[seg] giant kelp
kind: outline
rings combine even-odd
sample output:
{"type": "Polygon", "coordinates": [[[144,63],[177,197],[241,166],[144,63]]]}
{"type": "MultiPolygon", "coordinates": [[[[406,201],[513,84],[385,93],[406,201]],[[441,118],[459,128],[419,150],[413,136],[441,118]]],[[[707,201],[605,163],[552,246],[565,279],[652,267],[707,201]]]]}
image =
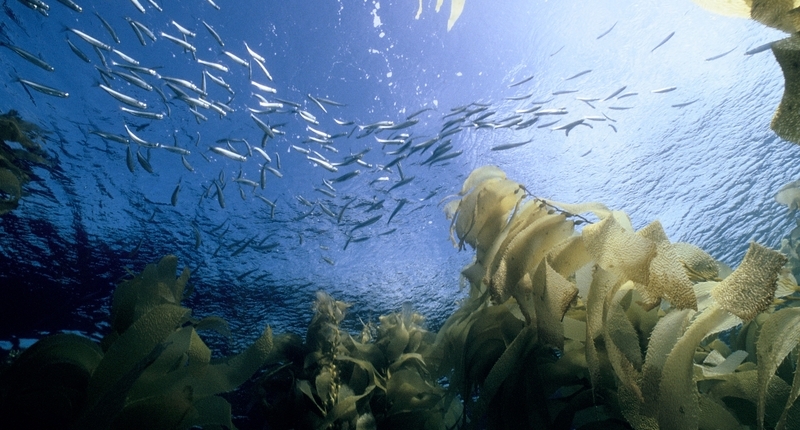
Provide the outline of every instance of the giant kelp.
{"type": "Polygon", "coordinates": [[[197,332],[212,329],[228,334],[227,325],[219,318],[209,317],[198,320],[191,317],[191,310],[181,306],[189,275],[186,268],[176,280],[177,257],[167,255],[157,264],[149,264],[143,272],[121,283],[115,292],[112,313],[111,331],[99,345],[84,337],[72,334],[59,334],[44,338],[22,353],[0,377],[0,408],[6,420],[31,428],[133,429],[138,428],[232,428],[229,402],[216,394],[231,391],[251,377],[261,366],[274,360],[283,338],[273,339],[269,326],[253,344],[238,355],[216,359],[197,332]]]}
{"type": "Polygon", "coordinates": [[[733,272],[693,245],[670,242],[658,221],[635,232],[625,213],[612,211],[599,204],[567,205],[529,196],[522,185],[508,180],[500,169],[489,166],[475,170],[446,211],[453,221],[454,242],[474,246],[477,258],[462,272],[470,284],[470,295],[463,307],[446,321],[428,358],[428,364],[451,379],[452,387],[468,405],[464,423],[488,419],[490,428],[564,428],[589,424],[609,426],[623,422],[635,428],[740,428],[744,425],[781,428],[796,426],[794,399],[800,390],[794,361],[783,361],[800,338],[794,300],[784,299],[798,290],[784,254],[752,243],[742,263],[733,272]],[[579,215],[589,211],[598,219],[594,223],[579,215]],[[794,328],[778,339],[779,328],[794,328]],[[585,224],[579,233],[575,224],[585,224]]]}
{"type": "Polygon", "coordinates": [[[0,115],[0,215],[10,212],[18,207],[19,201],[23,194],[22,188],[25,183],[29,182],[31,178],[33,165],[49,165],[46,155],[37,141],[41,139],[44,133],[38,126],[22,120],[16,111],[11,110],[7,113],[0,115]],[[13,148],[6,142],[18,142],[22,148],[13,148]]]}

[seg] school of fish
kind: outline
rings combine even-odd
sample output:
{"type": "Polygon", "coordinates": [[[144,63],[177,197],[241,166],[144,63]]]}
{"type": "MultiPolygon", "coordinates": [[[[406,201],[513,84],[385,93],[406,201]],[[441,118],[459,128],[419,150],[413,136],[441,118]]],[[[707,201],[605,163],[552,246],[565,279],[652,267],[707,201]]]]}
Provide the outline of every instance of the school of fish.
{"type": "MultiPolygon", "coordinates": [[[[68,27],[64,44],[99,80],[98,97],[104,93],[119,103],[119,122],[116,128],[98,127],[86,131],[95,137],[123,145],[127,169],[135,175],[140,168],[149,174],[157,174],[151,161],[158,152],[174,154],[176,167],[192,174],[199,163],[239,162],[239,175],[227,175],[224,169],[202,185],[200,204],[215,204],[224,209],[231,195],[263,202],[272,219],[282,209],[286,218],[326,217],[346,235],[342,248],[393,232],[392,221],[421,207],[428,200],[436,196],[442,187],[419,199],[402,192],[417,177],[412,170],[447,164],[464,153],[458,134],[501,129],[563,131],[566,137],[583,127],[594,128],[593,123],[603,123],[617,133],[617,112],[632,109],[638,93],[624,85],[600,97],[585,97],[579,83],[594,70],[584,69],[562,79],[567,86],[543,95],[523,90],[536,78],[531,74],[508,85],[509,91],[522,91],[497,102],[474,102],[437,113],[437,108],[428,106],[397,119],[386,119],[364,124],[341,118],[336,111],[346,105],[332,99],[308,93],[303,100],[280,96],[284,91],[279,78],[270,74],[266,53],[258,51],[258,43],[228,40],[220,35],[211,19],[172,20],[163,28],[153,28],[144,17],[164,12],[157,0],[130,0],[132,17],[126,15],[127,29],[117,28],[95,11],[94,16],[105,32],[68,27]],[[187,115],[199,124],[236,115],[262,137],[252,143],[244,137],[201,136],[198,131],[193,142],[166,144],[146,134],[148,123],[187,115]],[[303,172],[289,172],[281,167],[281,155],[303,158],[309,168],[327,171],[320,183],[313,185],[314,197],[295,195],[296,202],[279,202],[271,196],[269,182],[303,172]],[[165,76],[126,53],[122,40],[143,45],[165,44],[190,65],[182,76],[165,76]],[[382,198],[339,194],[337,187],[356,178],[365,181],[382,198]],[[575,118],[563,103],[568,97],[597,110],[599,114],[575,118]],[[286,134],[285,127],[290,119],[305,125],[306,137],[297,140],[286,134]],[[216,58],[208,57],[209,46],[197,46],[198,32],[206,32],[215,43],[216,58]],[[422,116],[442,122],[432,134],[428,128],[419,132],[422,116]],[[232,76],[247,75],[248,88],[233,88],[228,82],[232,76]],[[357,152],[343,152],[353,142],[369,143],[357,152]],[[158,103],[144,101],[151,92],[158,93],[158,103]]],[[[36,97],[30,90],[48,96],[66,98],[70,92],[20,76],[17,80],[35,103],[36,97]]],[[[226,247],[234,257],[247,249],[270,250],[278,245],[251,238],[220,244],[214,255],[226,247]]],[[[55,72],[56,67],[10,40],[0,40],[0,46],[46,71],[55,72]]],[[[520,140],[484,148],[488,151],[510,151],[535,142],[534,131],[520,131],[520,140]]],[[[47,17],[51,7],[41,0],[17,0],[20,4],[47,17]]],[[[188,204],[181,196],[189,180],[181,177],[171,194],[170,205],[188,204]]],[[[201,245],[203,234],[220,235],[221,225],[208,232],[191,225],[196,248],[201,245]]],[[[71,0],[58,1],[75,13],[84,13],[84,8],[71,0]]],[[[7,16],[16,21],[23,12],[2,5],[7,16]]],[[[649,89],[652,94],[669,93],[677,87],[649,89]]],[[[651,53],[671,40],[674,31],[653,47],[651,53]]],[[[217,10],[221,7],[212,0],[198,0],[217,10]]],[[[671,105],[679,109],[694,103],[697,99],[671,105]]],[[[617,27],[616,22],[596,38],[601,39],[617,27]]],[[[728,54],[734,49],[706,59],[711,62],[728,54]]]]}

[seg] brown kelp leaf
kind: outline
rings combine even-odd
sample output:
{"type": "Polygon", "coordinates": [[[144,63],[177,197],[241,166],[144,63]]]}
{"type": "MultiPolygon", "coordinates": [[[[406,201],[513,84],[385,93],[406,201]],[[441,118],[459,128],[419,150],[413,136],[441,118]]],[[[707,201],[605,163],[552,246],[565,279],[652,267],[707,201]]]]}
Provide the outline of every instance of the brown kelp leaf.
{"type": "Polygon", "coordinates": [[[772,51],[783,72],[785,83],[784,93],[781,101],[773,117],[770,125],[773,131],[781,138],[796,143],[800,143],[800,96],[800,35],[794,34],[787,38],[772,43],[772,51]]]}
{"type": "Polygon", "coordinates": [[[776,290],[776,283],[781,269],[788,259],[781,253],[751,242],[748,250],[740,266],[730,275],[723,280],[712,290],[711,295],[719,304],[723,308],[744,320],[748,321],[754,318],[768,307],[772,301],[776,290]]]}
{"type": "Polygon", "coordinates": [[[631,280],[637,283],[648,285],[649,264],[656,252],[656,244],[646,238],[628,231],[619,224],[615,217],[609,217],[599,222],[588,226],[583,229],[582,234],[586,248],[597,264],[604,269],[615,274],[625,280],[631,280]]]}
{"type": "Polygon", "coordinates": [[[129,402],[113,422],[112,428],[121,430],[156,429],[169,429],[176,428],[185,418],[193,408],[192,403],[192,388],[187,386],[149,397],[129,402]]]}
{"type": "Polygon", "coordinates": [[[578,292],[576,287],[552,268],[544,258],[541,262],[532,279],[532,288],[533,302],[536,314],[537,328],[540,342],[551,345],[563,350],[564,342],[564,329],[561,320],[578,292]]]}
{"type": "Polygon", "coordinates": [[[506,179],[492,178],[480,183],[462,199],[459,205],[455,220],[455,231],[460,244],[465,242],[475,248],[481,247],[485,250],[489,248],[494,238],[505,225],[509,212],[524,195],[518,183],[506,179]]]}
{"type": "Polygon", "coordinates": [[[769,316],[762,326],[757,342],[758,374],[758,415],[759,427],[763,428],[766,394],[769,381],[773,376],[778,367],[785,358],[797,345],[800,340],[800,308],[793,307],[782,309],[769,316]]]}
{"type": "Polygon", "coordinates": [[[507,226],[503,229],[495,240],[491,247],[478,261],[482,264],[486,271],[484,281],[487,286],[492,275],[497,269],[504,253],[513,239],[524,229],[541,218],[545,217],[547,213],[546,207],[540,202],[533,200],[528,200],[520,205],[516,212],[512,216],[507,226]]]}
{"type": "Polygon", "coordinates": [[[790,33],[795,33],[798,29],[795,20],[791,12],[796,6],[794,0],[752,0],[751,10],[750,14],[751,18],[767,26],[790,33]]]}
{"type": "MultiPolygon", "coordinates": [[[[800,395],[800,372],[795,371],[790,393],[783,411],[776,426],[776,430],[783,430],[786,426],[787,421],[790,410],[794,409],[793,407],[796,400],[800,395]]],[[[798,355],[798,363],[795,364],[795,370],[800,366],[800,355],[798,355]]],[[[795,418],[792,422],[798,422],[795,418]]]]}
{"type": "MultiPolygon", "coordinates": [[[[573,231],[573,223],[561,214],[552,214],[538,219],[519,232],[511,241],[505,250],[496,271],[491,275],[490,288],[492,299],[495,303],[502,303],[517,292],[516,286],[526,273],[533,272],[539,263],[554,246],[572,235],[573,231]]],[[[520,291],[519,302],[524,292],[520,291]]]]}
{"type": "Polygon", "coordinates": [[[548,261],[553,270],[565,277],[569,277],[579,269],[585,266],[591,262],[591,258],[580,235],[574,235],[552,248],[548,256],[548,261]]]}
{"type": "MultiPolygon", "coordinates": [[[[758,400],[758,369],[746,370],[742,366],[736,372],[720,376],[720,380],[709,388],[708,395],[718,399],[729,397],[744,399],[756,404],[758,400]]],[[[765,425],[769,428],[774,427],[783,407],[784,401],[788,396],[791,390],[788,384],[781,378],[777,377],[769,380],[766,392],[766,404],[765,425]]]]}
{"type": "Polygon", "coordinates": [[[695,277],[693,280],[714,280],[718,278],[719,274],[719,265],[716,260],[700,248],[692,244],[684,242],[676,242],[671,245],[679,260],[690,274],[690,278],[695,277]]]}
{"type": "Polygon", "coordinates": [[[605,299],[609,292],[617,286],[618,282],[617,276],[599,267],[595,267],[591,285],[586,300],[586,358],[593,391],[601,388],[600,381],[600,360],[595,343],[595,339],[602,334],[604,323],[604,319],[603,315],[605,306],[605,299]]]}
{"type": "Polygon", "coordinates": [[[669,240],[667,235],[663,228],[663,226],[657,219],[636,232],[636,234],[649,240],[655,243],[657,243],[669,240]]]}
{"type": "Polygon", "coordinates": [[[700,414],[699,395],[693,373],[693,358],[696,347],[720,321],[724,320],[727,316],[727,312],[721,307],[712,305],[697,317],[679,339],[668,355],[664,365],[659,387],[658,408],[658,420],[661,429],[674,429],[679,430],[693,428],[697,428],[700,414]]]}
{"type": "Polygon", "coordinates": [[[681,309],[688,308],[697,310],[697,299],[693,289],[693,285],[672,246],[667,240],[657,242],[655,256],[650,263],[650,267],[648,288],[660,297],[667,299],[675,307],[681,309]]]}
{"type": "Polygon", "coordinates": [[[491,165],[485,165],[473,170],[464,182],[461,190],[459,194],[462,196],[467,194],[471,190],[483,181],[493,178],[506,179],[507,177],[505,173],[497,166],[491,165]]]}
{"type": "Polygon", "coordinates": [[[664,365],[670,352],[688,324],[690,316],[695,313],[688,309],[673,310],[659,320],[651,334],[644,362],[642,368],[642,393],[644,400],[643,412],[655,418],[658,414],[658,404],[659,388],[663,372],[664,365]]]}
{"type": "Polygon", "coordinates": [[[750,18],[751,4],[752,2],[748,0],[694,0],[695,3],[707,10],[721,15],[746,18],[750,18]]]}
{"type": "Polygon", "coordinates": [[[743,428],[734,414],[720,402],[716,401],[708,396],[700,396],[699,400],[700,414],[698,423],[700,429],[731,430],[740,430],[743,428]]]}

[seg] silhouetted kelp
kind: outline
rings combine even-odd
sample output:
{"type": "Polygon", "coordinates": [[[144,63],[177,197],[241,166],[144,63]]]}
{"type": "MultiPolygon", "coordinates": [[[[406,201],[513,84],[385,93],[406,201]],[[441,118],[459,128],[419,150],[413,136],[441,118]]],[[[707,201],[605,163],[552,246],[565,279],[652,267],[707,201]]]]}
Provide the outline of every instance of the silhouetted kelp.
{"type": "Polygon", "coordinates": [[[0,115],[0,194],[0,216],[17,208],[23,194],[22,186],[30,180],[32,164],[43,165],[48,165],[45,155],[39,144],[34,141],[42,137],[43,131],[38,127],[21,119],[16,111],[11,110],[7,113],[0,115]],[[13,148],[5,142],[18,142],[22,148],[13,148]]]}
{"type": "Polygon", "coordinates": [[[476,259],[461,272],[470,285],[469,295],[436,335],[424,329],[424,320],[409,307],[365,324],[361,333],[353,336],[339,328],[349,306],[319,291],[305,339],[292,335],[273,336],[268,327],[254,344],[235,357],[214,360],[198,332],[210,329],[230,336],[226,323],[218,317],[195,319],[179,304],[185,296],[189,273],[185,268],[176,280],[177,258],[169,256],[120,284],[114,294],[110,332],[100,344],[70,333],[47,337],[22,353],[0,376],[0,414],[29,428],[233,428],[229,403],[216,394],[233,390],[262,368],[248,412],[249,424],[268,428],[325,429],[584,428],[686,429],[799,428],[798,420],[800,309],[794,272],[800,266],[798,228],[783,241],[781,254],[752,242],[741,264],[734,271],[690,243],[671,243],[657,221],[635,232],[627,215],[598,203],[566,204],[529,196],[525,186],[510,180],[495,166],[475,169],[445,211],[452,220],[453,243],[475,247],[476,259]]]}

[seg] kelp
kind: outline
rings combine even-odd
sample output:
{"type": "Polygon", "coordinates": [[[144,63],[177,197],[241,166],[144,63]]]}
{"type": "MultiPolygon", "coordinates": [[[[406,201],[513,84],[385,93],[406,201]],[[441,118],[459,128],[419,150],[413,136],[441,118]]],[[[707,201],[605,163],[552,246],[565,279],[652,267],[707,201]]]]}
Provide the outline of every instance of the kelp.
{"type": "Polygon", "coordinates": [[[0,114],[0,216],[17,208],[20,200],[23,195],[23,186],[30,181],[33,174],[32,169],[34,165],[46,166],[50,165],[40,145],[36,141],[42,138],[44,131],[35,125],[21,119],[16,111],[12,110],[4,114],[0,114]],[[14,148],[6,142],[18,142],[22,148],[14,148]]]}
{"type": "Polygon", "coordinates": [[[381,316],[378,325],[366,324],[360,336],[356,338],[340,329],[348,305],[331,297],[320,291],[314,305],[315,312],[303,343],[293,345],[295,350],[284,354],[286,362],[264,376],[259,383],[261,418],[272,428],[326,429],[331,428],[350,428],[367,429],[402,428],[451,429],[461,416],[461,403],[440,386],[433,376],[425,357],[432,346],[435,336],[423,328],[424,320],[407,306],[402,312],[381,316]]]}
{"type": "Polygon", "coordinates": [[[791,271],[799,266],[796,233],[783,246],[794,250],[794,260],[787,263],[787,256],[752,242],[741,265],[732,271],[692,244],[671,242],[657,220],[636,232],[627,216],[597,203],[568,205],[526,195],[525,187],[509,180],[496,166],[475,169],[456,198],[445,207],[459,245],[465,243],[476,249],[476,260],[462,272],[470,284],[470,296],[441,329],[431,357],[449,357],[436,363],[438,374],[450,377],[451,389],[464,398],[466,414],[463,423],[488,421],[489,428],[508,428],[508,424],[543,427],[592,425],[607,426],[622,419],[635,428],[739,428],[743,425],[757,425],[761,403],[770,405],[768,426],[788,424],[800,389],[781,379],[795,374],[796,364],[783,361],[800,339],[799,333],[776,335],[795,319],[773,315],[777,306],[794,306],[797,287],[791,271]],[[494,240],[472,240],[485,226],[497,233],[494,240]],[[592,223],[579,212],[590,212],[600,220],[592,223]],[[520,373],[520,362],[537,371],[520,373]],[[491,211],[489,202],[504,202],[491,211]],[[587,223],[579,233],[573,225],[587,223]]]}
{"type": "Polygon", "coordinates": [[[274,339],[269,328],[249,347],[238,355],[211,360],[212,353],[198,334],[196,329],[212,327],[224,331],[227,327],[220,318],[208,318],[198,321],[191,318],[191,310],[181,306],[189,276],[188,268],[176,279],[177,257],[167,255],[157,264],[147,265],[143,272],[121,283],[115,292],[112,308],[112,330],[99,345],[81,335],[59,334],[44,338],[23,353],[0,377],[0,401],[3,416],[14,422],[31,423],[29,428],[134,429],[188,429],[198,425],[204,428],[233,428],[230,404],[216,394],[233,391],[264,365],[276,361],[288,343],[284,337],[274,339]]]}

